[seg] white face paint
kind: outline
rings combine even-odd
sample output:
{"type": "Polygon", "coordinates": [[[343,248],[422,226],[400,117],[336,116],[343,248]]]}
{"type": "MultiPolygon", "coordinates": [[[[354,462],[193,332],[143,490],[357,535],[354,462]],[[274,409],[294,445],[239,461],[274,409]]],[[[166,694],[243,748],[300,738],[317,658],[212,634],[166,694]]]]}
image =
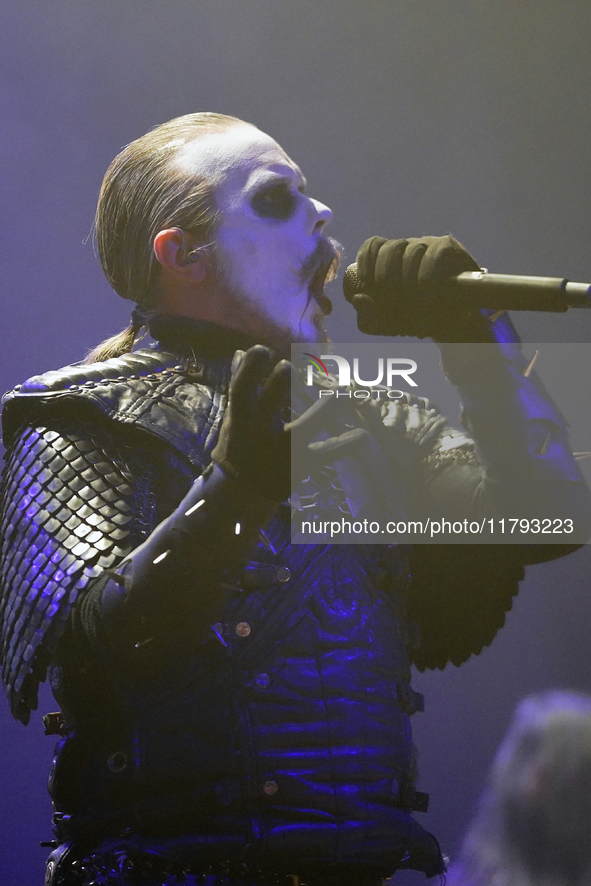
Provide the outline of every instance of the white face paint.
{"type": "Polygon", "coordinates": [[[305,181],[299,168],[272,138],[248,124],[238,124],[192,142],[181,151],[177,162],[189,171],[196,169],[214,184],[214,198],[222,219],[215,230],[216,250],[222,271],[220,283],[233,300],[245,331],[271,344],[278,341],[326,341],[322,310],[315,298],[310,298],[312,277],[318,269],[312,291],[322,301],[319,277],[323,277],[333,253],[323,232],[324,225],[332,219],[332,213],[328,207],[304,194],[305,181]]]}

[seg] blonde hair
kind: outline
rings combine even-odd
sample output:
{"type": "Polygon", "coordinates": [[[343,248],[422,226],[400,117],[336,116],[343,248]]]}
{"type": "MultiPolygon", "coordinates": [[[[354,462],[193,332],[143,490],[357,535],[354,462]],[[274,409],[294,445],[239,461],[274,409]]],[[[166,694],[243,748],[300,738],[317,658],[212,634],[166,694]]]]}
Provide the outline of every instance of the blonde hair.
{"type": "Polygon", "coordinates": [[[144,311],[135,313],[129,327],[96,347],[86,357],[87,362],[97,362],[131,350],[141,328],[154,305],[154,286],[157,264],[153,249],[154,238],[159,231],[172,227],[179,227],[205,243],[210,239],[217,221],[212,184],[197,172],[190,175],[173,161],[188,143],[197,138],[243,122],[235,117],[214,113],[204,112],[185,115],[158,126],[126,146],[113,160],[106,173],[101,187],[95,218],[95,235],[98,254],[105,274],[112,288],[120,295],[137,303],[144,311]]]}

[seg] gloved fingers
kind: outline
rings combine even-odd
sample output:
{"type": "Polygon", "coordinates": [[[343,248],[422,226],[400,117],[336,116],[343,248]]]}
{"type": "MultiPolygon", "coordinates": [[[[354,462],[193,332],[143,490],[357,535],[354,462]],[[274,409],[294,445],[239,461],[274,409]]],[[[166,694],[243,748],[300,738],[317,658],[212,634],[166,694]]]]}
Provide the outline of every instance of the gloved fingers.
{"type": "Polygon", "coordinates": [[[326,397],[321,397],[317,400],[300,416],[293,421],[290,426],[295,433],[312,435],[324,431],[330,431],[334,434],[335,422],[340,428],[347,422],[356,423],[356,417],[352,408],[351,401],[347,398],[342,399],[333,395],[326,397]]]}
{"type": "Polygon", "coordinates": [[[432,238],[424,238],[432,240],[427,247],[420,265],[417,282],[420,288],[426,291],[456,275],[465,271],[479,270],[479,265],[461,244],[450,235],[442,237],[432,238]]]}
{"type": "Polygon", "coordinates": [[[233,416],[240,414],[252,413],[259,395],[260,388],[270,372],[272,357],[272,353],[270,349],[260,345],[255,345],[246,352],[240,361],[237,370],[230,383],[229,396],[233,416]]]}
{"type": "Polygon", "coordinates": [[[419,271],[431,241],[436,238],[410,238],[403,257],[402,268],[402,284],[406,294],[416,293],[418,289],[419,271]]]}
{"type": "Polygon", "coordinates": [[[283,407],[289,406],[291,398],[291,385],[295,370],[292,364],[287,360],[281,360],[274,367],[270,375],[263,383],[257,406],[257,418],[263,426],[273,421],[283,407]]]}
{"type": "Polygon", "coordinates": [[[234,377],[245,355],[245,351],[237,349],[234,354],[232,361],[231,368],[231,377],[234,377]]]}
{"type": "Polygon", "coordinates": [[[384,242],[378,252],[376,258],[374,272],[374,278],[376,289],[389,293],[401,284],[402,278],[402,274],[403,258],[408,247],[408,240],[404,239],[390,240],[384,242]]]}
{"type": "MultiPolygon", "coordinates": [[[[402,272],[404,257],[408,249],[408,241],[404,239],[386,241],[381,247],[377,256],[374,273],[374,289],[371,294],[374,300],[377,312],[382,319],[400,310],[405,294],[402,285],[402,272]]],[[[383,319],[380,332],[384,331],[383,319]]]]}
{"type": "Polygon", "coordinates": [[[370,431],[378,436],[383,435],[384,426],[382,418],[382,409],[383,401],[378,401],[371,398],[356,400],[354,408],[355,413],[359,422],[364,424],[370,431]]]}
{"type": "Polygon", "coordinates": [[[374,284],[374,276],[375,266],[379,251],[383,244],[387,242],[386,238],[375,236],[364,241],[357,254],[356,258],[358,279],[370,290],[374,284]]]}
{"type": "Polygon", "coordinates": [[[308,451],[315,461],[325,464],[329,464],[335,460],[348,456],[358,456],[366,450],[369,455],[373,440],[368,431],[362,428],[357,428],[347,431],[337,436],[330,437],[325,440],[312,442],[308,446],[308,451]]]}

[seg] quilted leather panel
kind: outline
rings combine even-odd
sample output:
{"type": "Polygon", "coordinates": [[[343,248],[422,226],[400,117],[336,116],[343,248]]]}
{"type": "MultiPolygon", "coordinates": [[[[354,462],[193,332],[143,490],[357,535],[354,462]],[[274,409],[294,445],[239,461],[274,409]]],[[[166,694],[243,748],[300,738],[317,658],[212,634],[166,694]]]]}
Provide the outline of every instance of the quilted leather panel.
{"type": "Polygon", "coordinates": [[[194,360],[164,351],[143,349],[107,361],[86,365],[72,365],[31,378],[4,396],[2,418],[4,444],[8,447],[22,424],[38,422],[39,408],[48,403],[59,404],[65,410],[76,409],[79,403],[88,404],[109,419],[147,431],[173,447],[191,462],[201,468],[209,462],[209,454],[214,445],[227,399],[227,389],[230,373],[230,358],[222,358],[208,362],[194,360]]]}

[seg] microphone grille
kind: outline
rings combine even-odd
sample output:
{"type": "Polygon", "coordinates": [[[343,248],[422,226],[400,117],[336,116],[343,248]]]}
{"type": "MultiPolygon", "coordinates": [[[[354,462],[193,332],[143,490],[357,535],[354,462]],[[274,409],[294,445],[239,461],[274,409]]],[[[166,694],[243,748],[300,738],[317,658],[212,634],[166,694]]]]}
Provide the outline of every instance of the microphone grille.
{"type": "Polygon", "coordinates": [[[354,295],[362,291],[362,285],[360,280],[359,280],[356,263],[352,263],[346,269],[343,280],[343,292],[347,300],[351,301],[354,295]]]}

